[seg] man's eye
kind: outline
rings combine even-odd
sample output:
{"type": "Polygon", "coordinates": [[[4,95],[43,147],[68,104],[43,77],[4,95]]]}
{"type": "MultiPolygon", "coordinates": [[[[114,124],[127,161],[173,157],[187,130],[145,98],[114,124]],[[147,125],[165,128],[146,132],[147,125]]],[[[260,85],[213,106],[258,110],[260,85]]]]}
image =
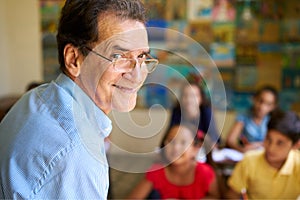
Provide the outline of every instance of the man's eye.
{"type": "Polygon", "coordinates": [[[148,54],[147,53],[143,53],[139,55],[138,58],[147,58],[148,54]]]}
{"type": "Polygon", "coordinates": [[[114,59],[118,59],[123,57],[123,55],[122,54],[118,54],[116,53],[112,55],[113,60],[114,59]]]}

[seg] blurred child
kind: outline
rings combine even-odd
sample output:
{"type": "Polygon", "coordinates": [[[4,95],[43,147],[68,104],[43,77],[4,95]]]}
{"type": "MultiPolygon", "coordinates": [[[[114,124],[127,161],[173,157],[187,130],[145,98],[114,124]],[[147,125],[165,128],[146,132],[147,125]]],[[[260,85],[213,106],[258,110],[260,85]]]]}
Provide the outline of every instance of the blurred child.
{"type": "Polygon", "coordinates": [[[164,162],[160,164],[154,164],[146,174],[145,176],[132,192],[128,198],[133,198],[142,199],[147,198],[150,192],[157,194],[154,198],[165,199],[200,199],[205,197],[214,198],[218,198],[219,194],[216,177],[212,168],[206,164],[197,162],[195,158],[203,142],[203,133],[199,131],[197,132],[197,128],[190,124],[182,123],[182,124],[173,126],[168,130],[161,143],[161,155],[164,162]]]}
{"type": "Polygon", "coordinates": [[[268,131],[264,143],[264,150],[255,150],[246,153],[243,160],[237,164],[230,179],[229,177],[228,184],[231,189],[228,193],[227,197],[236,199],[241,197],[241,191],[243,191],[244,196],[247,195],[249,199],[297,199],[300,194],[300,152],[297,148],[297,143],[300,138],[300,119],[294,112],[287,112],[285,113],[277,113],[277,115],[272,116],[268,125],[268,131]]]}
{"type": "Polygon", "coordinates": [[[178,104],[172,109],[170,124],[170,127],[177,124],[184,122],[192,123],[195,126],[205,134],[208,134],[211,141],[215,144],[220,139],[220,134],[217,128],[213,114],[213,111],[209,101],[206,97],[205,93],[202,87],[200,87],[198,83],[194,81],[190,81],[190,82],[183,85],[181,91],[181,95],[180,95],[178,104]]]}
{"type": "Polygon", "coordinates": [[[249,150],[261,148],[267,131],[267,124],[269,120],[271,111],[277,110],[278,94],[276,89],[270,86],[264,86],[255,93],[253,97],[253,104],[252,108],[248,113],[244,114],[240,114],[238,115],[235,123],[231,129],[227,137],[226,143],[228,147],[237,150],[241,152],[245,152],[249,150]]]}

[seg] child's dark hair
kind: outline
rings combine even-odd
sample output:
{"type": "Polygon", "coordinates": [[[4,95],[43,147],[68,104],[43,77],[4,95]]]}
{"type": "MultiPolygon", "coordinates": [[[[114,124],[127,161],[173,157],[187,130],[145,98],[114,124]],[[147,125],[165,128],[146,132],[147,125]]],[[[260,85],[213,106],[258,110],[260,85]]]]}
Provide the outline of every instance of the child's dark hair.
{"type": "MultiPolygon", "coordinates": [[[[206,95],[203,87],[199,86],[200,85],[196,82],[190,81],[186,83],[184,83],[181,87],[181,93],[179,98],[175,104],[175,109],[180,111],[180,115],[182,115],[182,110],[183,112],[181,105],[181,101],[183,98],[184,94],[183,94],[185,89],[192,86],[196,86],[199,91],[201,98],[201,105],[200,103],[199,109],[203,108],[204,107],[211,107],[211,103],[207,97],[207,95],[206,95]]],[[[199,119],[198,120],[199,122],[199,119]]]]}
{"type": "Polygon", "coordinates": [[[194,81],[190,81],[187,83],[183,84],[181,90],[182,92],[180,98],[181,100],[183,96],[183,92],[185,88],[193,86],[196,86],[199,91],[202,101],[201,106],[200,104],[200,108],[202,106],[211,106],[211,103],[205,92],[205,90],[204,86],[198,85],[200,84],[194,81]]]}
{"type": "Polygon", "coordinates": [[[167,159],[164,152],[164,147],[166,146],[165,142],[171,131],[171,129],[175,128],[176,127],[184,127],[188,129],[192,134],[192,135],[194,138],[193,145],[197,146],[202,144],[202,143],[204,140],[204,134],[202,131],[198,131],[198,128],[191,123],[187,122],[183,122],[179,124],[174,124],[174,125],[169,127],[166,132],[162,139],[160,144],[161,154],[163,161],[167,161],[167,159]]]}
{"type": "Polygon", "coordinates": [[[278,101],[278,93],[277,89],[270,85],[266,85],[264,86],[263,86],[256,91],[253,96],[254,96],[254,98],[258,97],[264,92],[269,92],[273,94],[275,98],[275,102],[277,105],[278,101]]]}
{"type": "Polygon", "coordinates": [[[278,131],[287,137],[291,139],[293,144],[297,143],[299,141],[300,137],[300,121],[299,116],[295,113],[291,111],[286,112],[280,111],[282,112],[277,112],[276,114],[272,115],[268,124],[268,130],[274,130],[278,131]]]}

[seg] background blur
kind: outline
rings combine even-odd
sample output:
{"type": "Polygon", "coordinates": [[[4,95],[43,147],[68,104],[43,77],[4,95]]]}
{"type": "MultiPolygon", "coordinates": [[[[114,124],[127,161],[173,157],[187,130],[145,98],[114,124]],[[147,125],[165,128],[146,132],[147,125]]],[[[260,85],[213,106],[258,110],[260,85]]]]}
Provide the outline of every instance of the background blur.
{"type": "MultiPolygon", "coordinates": [[[[250,106],[252,92],[258,87],[264,84],[270,84],[276,87],[280,92],[280,102],[283,109],[299,109],[295,103],[300,101],[300,2],[296,0],[283,1],[279,0],[144,0],[145,4],[148,9],[148,15],[149,19],[148,26],[172,29],[187,35],[203,46],[217,65],[225,85],[227,97],[227,109],[240,110],[250,106]]],[[[18,95],[23,93],[26,86],[32,81],[42,81],[47,82],[53,80],[59,74],[55,35],[60,10],[65,0],[28,0],[24,1],[12,0],[0,0],[0,58],[1,62],[0,69],[0,97],[8,95],[18,95]]],[[[173,103],[167,88],[151,84],[145,87],[140,91],[138,107],[148,107],[157,103],[165,107],[171,107],[173,103]]],[[[162,51],[155,52],[161,63],[166,64],[185,76],[194,69],[181,58],[176,58],[170,54],[162,51]]],[[[163,49],[168,41],[178,39],[176,35],[160,33],[150,33],[150,41],[163,49]]],[[[158,71],[150,79],[162,79],[170,88],[181,78],[168,71],[158,71]]],[[[211,75],[204,66],[196,66],[208,83],[211,75]]],[[[193,50],[193,46],[187,46],[184,51],[198,55],[193,50]]]]}
{"type": "MultiPolygon", "coordinates": [[[[148,13],[149,21],[147,26],[171,29],[192,38],[197,43],[203,47],[213,60],[224,83],[227,102],[219,102],[217,95],[212,97],[217,125],[224,139],[229,128],[234,121],[236,112],[247,109],[251,106],[251,97],[255,89],[264,84],[274,85],[280,92],[280,106],[284,109],[291,109],[300,112],[300,0],[294,0],[283,1],[279,0],[144,0],[148,13]]],[[[193,45],[180,43],[182,34],[172,34],[162,31],[149,32],[150,46],[159,47],[153,51],[154,56],[158,58],[161,64],[171,66],[167,68],[159,68],[149,76],[147,81],[162,84],[146,84],[139,93],[137,107],[131,114],[110,113],[113,121],[113,131],[110,137],[112,144],[110,151],[111,155],[111,162],[116,162],[120,167],[112,170],[112,190],[116,198],[124,198],[142,175],[127,173],[123,170],[133,171],[137,168],[147,169],[150,163],[149,159],[145,158],[143,162],[136,162],[128,156],[124,157],[120,151],[129,152],[155,152],[161,138],[167,127],[170,114],[169,110],[174,104],[174,97],[170,90],[176,93],[183,78],[190,77],[195,71],[201,75],[203,83],[210,89],[216,92],[213,80],[215,75],[211,72],[211,67],[204,64],[192,65],[182,57],[163,50],[172,49],[172,45],[184,55],[191,55],[196,58],[201,57],[197,48],[193,45]],[[142,135],[146,141],[136,140],[129,135],[142,135]],[[161,106],[153,107],[156,103],[161,106]]],[[[0,0],[0,109],[4,114],[7,108],[24,93],[30,82],[48,82],[56,78],[59,73],[56,44],[56,30],[60,10],[65,0],[0,0]]]]}

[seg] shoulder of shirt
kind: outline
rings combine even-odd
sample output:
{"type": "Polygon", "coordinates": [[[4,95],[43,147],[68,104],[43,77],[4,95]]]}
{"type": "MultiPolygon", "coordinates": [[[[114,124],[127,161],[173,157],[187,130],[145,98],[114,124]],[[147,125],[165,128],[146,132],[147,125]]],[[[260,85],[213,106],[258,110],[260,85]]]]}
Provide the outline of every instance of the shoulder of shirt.
{"type": "Polygon", "coordinates": [[[213,170],[212,166],[208,165],[210,164],[205,163],[197,162],[197,166],[196,167],[197,169],[201,169],[206,171],[207,170],[213,170]]]}
{"type": "Polygon", "coordinates": [[[249,118],[252,118],[253,115],[251,110],[244,110],[242,111],[241,111],[236,115],[241,116],[249,118]]]}
{"type": "Polygon", "coordinates": [[[163,169],[164,167],[164,165],[160,163],[156,163],[151,166],[150,167],[147,171],[148,173],[151,172],[157,171],[163,169]]]}
{"type": "Polygon", "coordinates": [[[252,119],[252,115],[250,111],[243,111],[245,112],[238,113],[236,116],[237,121],[242,121],[246,122],[252,119]]]}
{"type": "Polygon", "coordinates": [[[299,178],[300,174],[300,150],[298,149],[293,149],[295,150],[291,150],[292,155],[292,159],[294,167],[293,175],[298,176],[299,178]]]}
{"type": "Polygon", "coordinates": [[[262,155],[263,157],[264,151],[263,149],[258,149],[260,150],[251,150],[245,153],[244,156],[243,160],[246,159],[251,159],[260,158],[262,155]]]}
{"type": "Polygon", "coordinates": [[[290,154],[291,152],[293,159],[294,160],[299,163],[300,166],[300,150],[296,149],[292,149],[294,150],[291,150],[290,154]]]}

